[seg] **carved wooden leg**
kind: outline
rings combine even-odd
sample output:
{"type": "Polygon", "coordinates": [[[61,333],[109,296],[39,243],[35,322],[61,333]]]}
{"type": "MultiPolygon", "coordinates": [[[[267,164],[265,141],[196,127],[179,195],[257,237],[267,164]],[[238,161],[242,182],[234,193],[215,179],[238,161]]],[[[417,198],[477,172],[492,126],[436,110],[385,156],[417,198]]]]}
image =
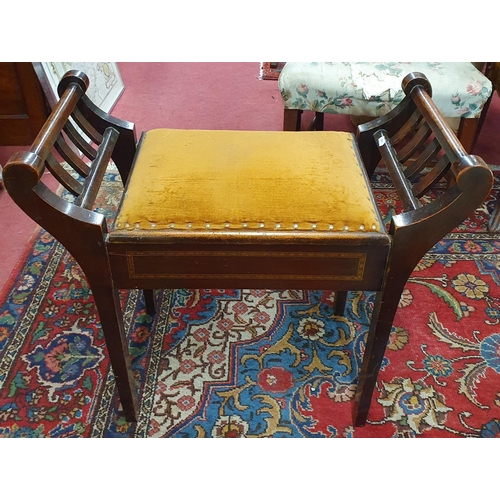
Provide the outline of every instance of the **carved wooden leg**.
{"type": "Polygon", "coordinates": [[[333,308],[335,317],[336,316],[343,316],[345,312],[345,308],[347,297],[347,291],[336,291],[335,294],[333,308]]]}
{"type": "Polygon", "coordinates": [[[295,109],[285,109],[284,114],[283,131],[300,131],[301,119],[301,115],[302,111],[295,109]]]}
{"type": "Polygon", "coordinates": [[[156,312],[154,293],[154,291],[152,290],[143,290],[143,291],[145,302],[146,311],[150,316],[154,316],[156,312]]]}

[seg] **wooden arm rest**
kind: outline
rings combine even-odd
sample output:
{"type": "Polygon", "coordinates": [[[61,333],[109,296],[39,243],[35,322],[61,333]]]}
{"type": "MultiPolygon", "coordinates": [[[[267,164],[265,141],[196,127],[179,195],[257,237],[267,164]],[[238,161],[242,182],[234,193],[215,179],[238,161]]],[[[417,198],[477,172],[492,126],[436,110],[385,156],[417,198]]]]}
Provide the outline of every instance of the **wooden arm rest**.
{"type": "Polygon", "coordinates": [[[51,113],[48,119],[35,139],[30,150],[32,153],[37,155],[45,161],[47,156],[72,112],[78,101],[85,92],[89,82],[82,79],[79,83],[75,81],[70,84],[65,91],[58,104],[51,113]]]}
{"type": "Polygon", "coordinates": [[[405,176],[402,170],[402,167],[397,158],[396,153],[392,147],[389,139],[385,130],[378,130],[374,135],[374,139],[376,140],[383,159],[386,165],[396,190],[403,205],[403,210],[406,211],[413,210],[420,207],[421,205],[420,201],[413,195],[411,183],[405,176]]]}
{"type": "MultiPolygon", "coordinates": [[[[60,98],[46,122],[35,139],[29,152],[13,154],[5,168],[5,183],[11,197],[28,215],[60,241],[64,241],[73,231],[72,226],[76,223],[82,223],[82,234],[88,232],[101,239],[108,233],[105,218],[100,214],[91,211],[110,159],[116,162],[124,184],[128,177],[136,148],[134,125],[112,117],[97,108],[84,93],[88,87],[88,78],[83,72],[70,71],[63,78],[58,87],[60,98]],[[40,180],[45,168],[49,169],[56,179],[77,198],[72,204],[49,189],[40,180]],[[56,158],[60,155],[69,164],[63,167],[56,158]],[[68,166],[78,175],[72,175],[68,166]]],[[[80,252],[79,248],[70,247],[73,254],[80,252]]]]}
{"type": "MultiPolygon", "coordinates": [[[[357,138],[368,173],[371,177],[381,158],[390,174],[403,206],[403,213],[415,210],[420,213],[422,205],[419,199],[440,180],[446,179],[449,192],[452,186],[457,186],[459,190],[445,203],[439,199],[434,201],[437,210],[443,210],[461,195],[463,207],[460,212],[465,214],[476,209],[485,199],[493,184],[493,176],[489,168],[482,159],[468,154],[431,99],[432,91],[430,84],[425,75],[418,73],[411,73],[403,79],[402,86],[406,96],[400,104],[386,115],[358,127],[357,138]]],[[[455,227],[454,222],[450,222],[450,230],[455,227]]]]}
{"type": "Polygon", "coordinates": [[[467,155],[466,151],[451,128],[445,120],[431,98],[431,94],[426,89],[430,89],[430,83],[428,87],[422,79],[428,82],[423,74],[419,73],[411,73],[403,79],[402,86],[405,94],[410,95],[425,120],[441,145],[450,160],[454,162],[460,158],[467,155]]]}

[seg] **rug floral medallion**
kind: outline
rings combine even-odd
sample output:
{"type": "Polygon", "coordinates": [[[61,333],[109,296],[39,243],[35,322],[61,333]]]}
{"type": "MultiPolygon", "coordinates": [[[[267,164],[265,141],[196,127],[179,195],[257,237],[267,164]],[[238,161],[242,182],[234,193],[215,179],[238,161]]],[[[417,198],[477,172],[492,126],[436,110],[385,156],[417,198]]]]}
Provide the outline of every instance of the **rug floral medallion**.
{"type": "MultiPolygon", "coordinates": [[[[140,397],[140,413],[137,424],[127,423],[121,415],[115,385],[96,308],[83,273],[70,255],[48,234],[41,230],[0,309],[0,437],[500,437],[500,238],[485,231],[495,197],[495,190],[485,204],[454,232],[437,244],[416,267],[402,295],[366,425],[357,429],[352,426],[351,409],[375,294],[350,291],[344,316],[333,316],[333,291],[212,290],[168,290],[156,292],[158,312],[154,318],[146,314],[141,290],[120,292],[133,367],[140,397]]],[[[397,205],[396,197],[383,171],[372,179],[377,203],[386,221],[397,205]]],[[[110,206],[105,215],[111,217],[121,194],[116,171],[110,170],[100,193],[100,206],[110,206]]]]}

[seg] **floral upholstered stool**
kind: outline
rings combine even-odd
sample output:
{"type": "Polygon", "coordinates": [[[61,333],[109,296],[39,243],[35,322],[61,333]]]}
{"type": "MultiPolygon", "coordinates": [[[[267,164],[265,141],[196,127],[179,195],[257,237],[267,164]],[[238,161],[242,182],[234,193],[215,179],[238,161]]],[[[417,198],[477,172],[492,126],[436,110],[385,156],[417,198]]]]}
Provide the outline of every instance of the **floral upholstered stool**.
{"type": "Polygon", "coordinates": [[[347,114],[353,117],[366,117],[366,120],[384,115],[395,107],[405,97],[400,83],[406,75],[412,72],[420,72],[426,75],[432,85],[432,99],[442,114],[458,132],[458,136],[466,150],[470,152],[475,142],[477,128],[481,111],[492,91],[492,84],[472,63],[426,62],[357,63],[335,62],[287,62],[281,72],[278,83],[285,110],[283,130],[300,130],[300,113],[305,110],[317,112],[315,118],[309,129],[323,130],[323,113],[347,114]]]}

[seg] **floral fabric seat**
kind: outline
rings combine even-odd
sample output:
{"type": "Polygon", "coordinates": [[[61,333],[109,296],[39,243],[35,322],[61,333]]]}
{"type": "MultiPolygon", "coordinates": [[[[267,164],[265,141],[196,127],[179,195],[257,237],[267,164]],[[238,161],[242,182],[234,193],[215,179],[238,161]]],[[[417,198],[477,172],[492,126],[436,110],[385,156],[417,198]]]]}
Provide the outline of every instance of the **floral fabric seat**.
{"type": "Polygon", "coordinates": [[[278,82],[285,109],[308,110],[325,113],[331,113],[373,117],[382,116],[395,107],[405,96],[400,84],[404,77],[411,72],[420,72],[426,75],[432,85],[432,99],[445,118],[479,118],[482,109],[492,90],[492,83],[469,62],[374,62],[370,63],[322,62],[287,62],[281,73],[278,82]]]}

